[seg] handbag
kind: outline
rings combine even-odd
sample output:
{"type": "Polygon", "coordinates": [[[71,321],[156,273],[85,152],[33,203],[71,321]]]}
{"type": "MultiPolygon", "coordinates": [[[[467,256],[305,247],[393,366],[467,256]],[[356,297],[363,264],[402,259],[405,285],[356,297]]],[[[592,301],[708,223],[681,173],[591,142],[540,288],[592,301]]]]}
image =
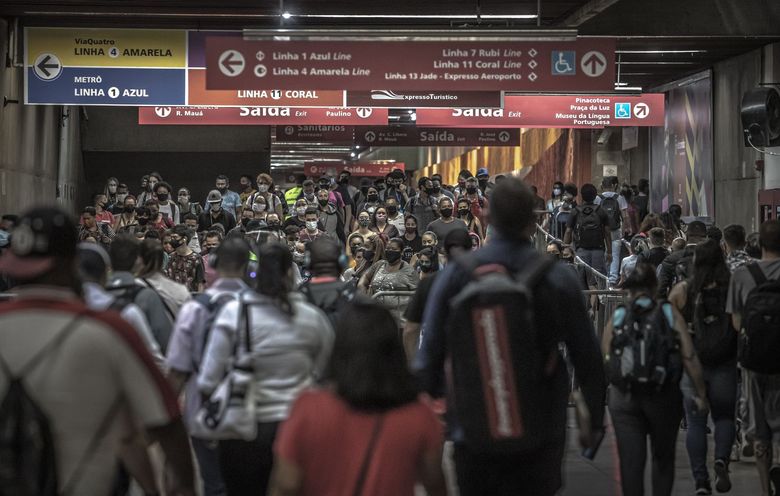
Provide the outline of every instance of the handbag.
{"type": "Polygon", "coordinates": [[[372,435],[369,441],[353,492],[353,496],[361,496],[362,494],[368,470],[370,467],[374,452],[374,449],[384,421],[384,415],[381,415],[376,419],[372,435]]]}
{"type": "Polygon", "coordinates": [[[226,376],[207,400],[201,405],[190,424],[190,433],[193,437],[206,440],[239,440],[250,441],[255,439],[257,435],[256,402],[253,384],[254,374],[250,335],[250,326],[247,305],[240,299],[238,334],[240,334],[243,320],[243,351],[238,337],[234,350],[232,365],[226,376]]]}

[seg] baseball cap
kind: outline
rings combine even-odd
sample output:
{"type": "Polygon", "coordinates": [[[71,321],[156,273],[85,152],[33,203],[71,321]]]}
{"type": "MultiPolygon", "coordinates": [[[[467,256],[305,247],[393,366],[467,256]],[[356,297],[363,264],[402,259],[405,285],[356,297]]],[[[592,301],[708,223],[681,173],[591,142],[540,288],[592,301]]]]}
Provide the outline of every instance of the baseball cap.
{"type": "Polygon", "coordinates": [[[76,256],[77,234],[77,227],[71,216],[59,208],[51,207],[38,207],[27,211],[20,219],[16,228],[12,231],[10,239],[10,249],[6,250],[0,258],[0,271],[16,279],[29,279],[37,277],[49,271],[60,261],[64,259],[72,259],[76,256]]]}
{"type": "Polygon", "coordinates": [[[477,178],[484,177],[489,177],[489,173],[487,168],[479,168],[476,175],[477,178]]]}
{"type": "Polygon", "coordinates": [[[207,202],[212,203],[218,203],[222,201],[222,196],[220,192],[218,190],[214,189],[209,192],[207,198],[207,202]]]}

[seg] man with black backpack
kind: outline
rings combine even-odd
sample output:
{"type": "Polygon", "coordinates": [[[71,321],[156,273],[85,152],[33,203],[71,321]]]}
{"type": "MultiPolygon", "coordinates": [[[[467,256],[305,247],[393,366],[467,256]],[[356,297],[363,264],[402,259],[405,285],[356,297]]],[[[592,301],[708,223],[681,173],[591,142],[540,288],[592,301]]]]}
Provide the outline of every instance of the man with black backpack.
{"type": "MultiPolygon", "coordinates": [[[[564,244],[568,245],[573,243],[576,247],[576,255],[593,269],[606,275],[606,263],[611,262],[613,255],[618,257],[618,253],[613,253],[613,246],[608,228],[609,220],[607,214],[594,203],[597,196],[597,191],[595,186],[591,184],[584,184],[580,191],[584,203],[573,209],[568,219],[564,240],[564,244]]],[[[589,275],[589,283],[592,287],[596,286],[594,279],[589,275]]]]}
{"type": "Polygon", "coordinates": [[[609,282],[612,286],[618,281],[619,277],[621,255],[620,252],[623,236],[623,225],[628,229],[629,224],[627,214],[628,204],[625,198],[619,194],[619,179],[615,176],[608,176],[603,178],[602,183],[602,194],[597,196],[594,200],[595,204],[600,206],[607,216],[613,255],[609,268],[609,282]]]}
{"type": "MultiPolygon", "coordinates": [[[[241,237],[232,237],[221,243],[217,249],[209,255],[211,266],[215,268],[218,278],[204,293],[184,304],[177,318],[171,339],[166,361],[169,370],[168,378],[175,392],[180,393],[186,386],[184,416],[188,426],[201,405],[201,396],[197,388],[197,378],[210,332],[217,315],[224,304],[237,299],[240,293],[250,288],[245,282],[249,260],[250,245],[241,237]]],[[[216,443],[192,437],[192,444],[199,466],[205,496],[220,496],[225,494],[225,487],[220,472],[216,447],[216,443]]]]}
{"type": "Polygon", "coordinates": [[[305,267],[310,273],[310,279],[301,285],[299,289],[310,303],[318,307],[326,314],[332,325],[336,330],[339,316],[344,304],[352,299],[355,295],[356,288],[347,282],[341,281],[340,275],[347,267],[348,260],[340,245],[331,238],[320,238],[306,245],[306,254],[304,260],[305,267]]]}
{"type": "Polygon", "coordinates": [[[595,333],[586,312],[579,284],[571,270],[536,252],[529,240],[535,229],[534,195],[519,179],[506,178],[493,189],[489,219],[495,231],[488,245],[449,262],[433,284],[423,320],[424,332],[420,348],[413,365],[424,390],[438,398],[446,394],[449,433],[455,447],[454,456],[460,495],[517,495],[552,496],[562,487],[561,469],[566,437],[566,415],[569,392],[567,369],[558,352],[558,342],[566,343],[590,413],[590,427],[579,433],[583,447],[592,448],[603,429],[605,378],[595,333]]]}
{"type": "Polygon", "coordinates": [[[667,256],[658,268],[658,298],[666,298],[673,286],[689,277],[696,245],[706,240],[706,225],[700,221],[693,221],[688,225],[687,236],[687,243],[684,249],[678,251],[674,251],[667,256]]]}
{"type": "Polygon", "coordinates": [[[99,312],[88,309],[81,299],[76,267],[76,225],[66,212],[51,207],[31,209],[24,215],[12,236],[11,249],[0,257],[0,271],[19,281],[17,300],[0,305],[0,431],[0,493],[11,495],[34,495],[38,496],[111,494],[121,441],[136,435],[135,426],[143,427],[150,441],[158,441],[170,464],[172,489],[167,494],[194,496],[194,472],[185,429],[182,424],[176,398],[135,330],[115,312],[99,312]]]}
{"type": "Polygon", "coordinates": [[[762,258],[757,263],[743,265],[733,272],[729,288],[726,311],[731,314],[734,327],[739,330],[739,345],[738,358],[748,390],[743,392],[747,397],[749,417],[745,435],[754,439],[754,449],[763,495],[780,494],[780,396],[780,220],[769,220],[762,223],[759,230],[759,241],[762,251],[762,258]]]}

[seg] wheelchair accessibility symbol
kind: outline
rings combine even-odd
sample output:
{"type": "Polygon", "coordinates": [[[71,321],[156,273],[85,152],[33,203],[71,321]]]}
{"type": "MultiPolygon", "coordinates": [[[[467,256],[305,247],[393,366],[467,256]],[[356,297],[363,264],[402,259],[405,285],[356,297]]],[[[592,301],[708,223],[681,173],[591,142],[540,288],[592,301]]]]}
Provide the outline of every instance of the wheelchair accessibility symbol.
{"type": "Polygon", "coordinates": [[[552,75],[557,76],[565,76],[576,75],[576,51],[557,51],[553,50],[551,63],[552,75]]]}
{"type": "Polygon", "coordinates": [[[615,103],[615,119],[630,119],[632,115],[631,112],[631,103],[615,103]]]}

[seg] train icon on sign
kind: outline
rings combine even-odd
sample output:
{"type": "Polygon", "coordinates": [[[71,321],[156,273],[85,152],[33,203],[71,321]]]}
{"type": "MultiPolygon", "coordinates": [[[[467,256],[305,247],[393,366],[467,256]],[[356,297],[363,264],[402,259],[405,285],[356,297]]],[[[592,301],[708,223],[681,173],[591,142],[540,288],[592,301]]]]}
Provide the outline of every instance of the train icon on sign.
{"type": "Polygon", "coordinates": [[[360,107],[356,108],[356,112],[359,117],[363,119],[365,119],[369,118],[372,114],[373,112],[373,108],[360,107]]]}
{"type": "Polygon", "coordinates": [[[154,111],[157,116],[161,118],[166,118],[170,115],[172,111],[171,107],[156,107],[155,106],[154,111]]]}

